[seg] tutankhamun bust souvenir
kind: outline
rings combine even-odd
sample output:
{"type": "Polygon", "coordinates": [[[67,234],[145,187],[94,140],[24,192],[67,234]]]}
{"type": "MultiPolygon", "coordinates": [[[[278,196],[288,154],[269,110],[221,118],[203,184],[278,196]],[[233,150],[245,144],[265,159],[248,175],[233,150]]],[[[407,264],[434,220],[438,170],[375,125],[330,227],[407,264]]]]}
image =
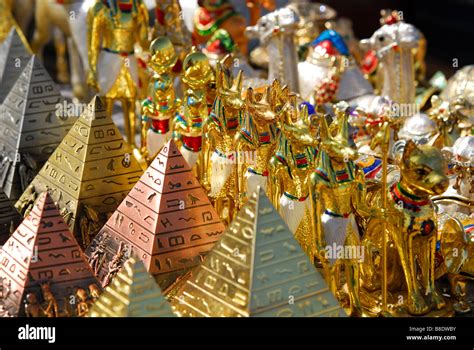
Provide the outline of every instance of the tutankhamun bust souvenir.
{"type": "Polygon", "coordinates": [[[136,123],[135,103],[138,96],[138,89],[139,85],[137,60],[134,53],[136,43],[144,50],[148,48],[148,12],[142,0],[110,0],[106,2],[97,1],[89,10],[87,18],[88,34],[88,45],[90,72],[88,78],[88,84],[97,90],[100,95],[105,97],[108,111],[111,115],[114,102],[121,101],[125,121],[126,137],[129,146],[135,148],[136,123]]]}
{"type": "Polygon", "coordinates": [[[174,122],[174,137],[181,146],[180,150],[189,165],[195,169],[197,175],[200,176],[201,172],[198,162],[201,153],[203,140],[202,139],[202,124],[207,118],[209,114],[208,105],[209,84],[214,78],[214,74],[207,58],[202,52],[194,51],[185,58],[183,66],[182,81],[184,85],[183,104],[182,114],[177,116],[174,122]]]}
{"type": "Polygon", "coordinates": [[[235,79],[227,67],[229,60],[232,62],[231,56],[227,56],[222,62],[217,62],[216,81],[216,87],[217,93],[213,108],[203,127],[204,136],[206,141],[203,145],[203,161],[201,181],[221,218],[225,222],[229,224],[234,216],[238,197],[237,186],[237,162],[244,159],[235,153],[234,139],[239,129],[244,110],[244,101],[242,97],[242,82],[243,78],[241,70],[235,79]]]}
{"type": "Polygon", "coordinates": [[[165,143],[171,138],[172,130],[172,124],[181,102],[176,96],[171,72],[177,61],[178,57],[170,40],[165,37],[159,37],[152,42],[150,48],[151,57],[148,64],[153,72],[148,90],[149,95],[142,103],[142,147],[141,152],[149,161],[153,159],[165,143]]]}

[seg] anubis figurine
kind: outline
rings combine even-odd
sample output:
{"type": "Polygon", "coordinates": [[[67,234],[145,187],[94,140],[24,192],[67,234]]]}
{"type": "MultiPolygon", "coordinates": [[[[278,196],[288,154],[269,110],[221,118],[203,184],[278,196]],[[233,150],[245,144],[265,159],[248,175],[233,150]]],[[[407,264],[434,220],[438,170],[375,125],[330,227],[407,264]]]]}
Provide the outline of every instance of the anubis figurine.
{"type": "Polygon", "coordinates": [[[298,109],[296,105],[296,97],[292,96],[285,106],[276,148],[270,162],[271,196],[274,206],[278,209],[289,228],[312,261],[314,261],[314,255],[315,249],[311,226],[310,204],[308,183],[310,174],[315,164],[318,141],[312,134],[314,133],[313,116],[308,116],[308,108],[305,104],[298,109]]]}
{"type": "Polygon", "coordinates": [[[213,203],[222,220],[229,224],[233,219],[236,207],[237,189],[236,177],[237,173],[236,163],[238,157],[235,151],[234,142],[235,135],[238,131],[244,108],[244,101],[242,97],[242,70],[234,80],[227,66],[233,61],[229,54],[221,61],[216,63],[216,97],[213,108],[203,127],[203,132],[207,141],[203,143],[203,161],[201,181],[213,203]]]}
{"type": "Polygon", "coordinates": [[[262,187],[267,192],[267,188],[269,173],[269,163],[274,151],[278,135],[278,125],[281,118],[282,108],[284,97],[287,93],[287,89],[282,89],[278,81],[276,79],[271,86],[267,86],[263,94],[254,92],[253,88],[248,88],[246,92],[245,102],[245,110],[239,130],[235,136],[235,147],[238,156],[247,155],[244,160],[237,160],[237,182],[239,197],[237,201],[238,209],[245,202],[247,197],[252,195],[256,190],[258,186],[262,187]]]}
{"type": "Polygon", "coordinates": [[[316,255],[322,264],[327,279],[331,289],[337,297],[342,298],[341,274],[343,269],[345,273],[351,316],[362,316],[362,309],[360,301],[359,278],[359,272],[360,256],[356,256],[360,249],[359,233],[353,212],[352,196],[357,186],[356,176],[357,168],[355,163],[358,153],[350,144],[348,125],[349,105],[343,101],[336,105],[335,111],[336,117],[329,129],[325,115],[320,120],[320,136],[321,140],[315,169],[310,178],[311,208],[313,231],[316,243],[316,255]]]}

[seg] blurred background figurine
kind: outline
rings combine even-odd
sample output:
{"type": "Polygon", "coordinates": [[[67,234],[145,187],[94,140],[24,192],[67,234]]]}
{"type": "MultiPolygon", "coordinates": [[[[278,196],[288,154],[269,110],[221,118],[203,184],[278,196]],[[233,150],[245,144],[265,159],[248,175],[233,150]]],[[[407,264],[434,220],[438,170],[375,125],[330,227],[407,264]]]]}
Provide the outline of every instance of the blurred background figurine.
{"type": "MultiPolygon", "coordinates": [[[[247,24],[245,18],[235,10],[232,4],[229,0],[199,0],[197,9],[194,15],[194,24],[193,41],[195,45],[199,45],[205,43],[216,30],[220,28],[224,29],[228,32],[243,54],[247,56],[248,50],[248,40],[244,34],[247,24]]],[[[275,10],[275,0],[245,0],[250,11],[250,25],[254,25],[256,20],[260,17],[260,7],[262,6],[268,10],[275,10]]]]}
{"type": "Polygon", "coordinates": [[[135,139],[136,131],[136,118],[135,103],[138,97],[139,82],[137,60],[135,56],[135,45],[138,44],[143,49],[147,49],[149,45],[148,40],[148,12],[142,0],[110,0],[105,3],[100,1],[96,2],[94,6],[89,9],[87,20],[89,61],[90,69],[87,83],[106,98],[107,108],[111,115],[114,101],[121,101],[125,122],[126,140],[131,147],[136,149],[135,139]]]}

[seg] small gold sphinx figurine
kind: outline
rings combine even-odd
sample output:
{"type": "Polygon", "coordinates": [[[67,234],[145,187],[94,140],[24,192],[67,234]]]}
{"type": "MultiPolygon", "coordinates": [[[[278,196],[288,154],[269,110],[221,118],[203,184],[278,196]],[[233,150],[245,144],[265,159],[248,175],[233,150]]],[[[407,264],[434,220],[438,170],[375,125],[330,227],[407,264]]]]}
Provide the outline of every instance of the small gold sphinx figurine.
{"type": "Polygon", "coordinates": [[[185,85],[183,99],[183,110],[182,115],[178,115],[174,122],[174,137],[178,145],[180,145],[180,150],[190,167],[193,167],[197,178],[201,173],[201,165],[198,161],[201,154],[203,140],[202,139],[203,134],[202,127],[203,122],[208,118],[208,103],[207,105],[209,84],[214,77],[214,74],[207,58],[202,52],[194,51],[185,58],[183,65],[182,81],[185,85]]]}
{"type": "Polygon", "coordinates": [[[151,58],[148,64],[153,71],[148,90],[148,97],[142,102],[142,106],[141,153],[149,162],[153,159],[162,147],[171,137],[173,120],[180,106],[181,101],[176,98],[171,72],[177,61],[178,57],[170,40],[165,37],[159,37],[152,42],[150,48],[151,58]]]}
{"type": "Polygon", "coordinates": [[[240,71],[235,79],[233,77],[228,66],[234,62],[229,54],[220,62],[216,62],[216,97],[213,108],[203,127],[206,142],[203,143],[203,161],[201,181],[222,220],[227,224],[231,222],[234,216],[236,205],[235,201],[237,197],[236,168],[237,160],[241,158],[235,153],[234,139],[239,128],[244,108],[244,101],[242,97],[242,71],[240,71]]]}
{"type": "Polygon", "coordinates": [[[142,0],[110,0],[105,3],[99,0],[89,10],[87,17],[88,41],[88,52],[90,69],[88,79],[88,84],[106,98],[107,108],[111,115],[114,101],[121,101],[125,120],[126,140],[135,149],[136,120],[135,103],[138,96],[139,81],[137,60],[135,56],[135,44],[139,44],[143,50],[148,48],[148,11],[142,0]]]}

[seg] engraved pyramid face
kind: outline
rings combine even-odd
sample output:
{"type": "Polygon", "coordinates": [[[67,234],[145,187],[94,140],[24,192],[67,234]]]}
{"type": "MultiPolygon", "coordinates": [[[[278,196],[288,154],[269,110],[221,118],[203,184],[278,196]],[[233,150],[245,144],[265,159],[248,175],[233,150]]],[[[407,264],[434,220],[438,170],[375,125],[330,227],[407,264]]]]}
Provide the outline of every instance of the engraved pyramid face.
{"type": "Polygon", "coordinates": [[[69,306],[69,297],[74,294],[76,287],[87,289],[90,284],[100,285],[77,242],[70,231],[48,193],[44,192],[38,199],[30,213],[0,250],[0,278],[3,282],[3,296],[0,300],[0,314],[5,311],[14,316],[24,316],[24,299],[28,293],[34,293],[38,301],[43,300],[44,296],[43,288],[47,283],[58,304],[63,316],[69,306]]]}
{"type": "Polygon", "coordinates": [[[32,56],[6,97],[4,102],[0,107],[0,147],[3,156],[7,157],[11,165],[3,186],[8,197],[12,200],[18,199],[27,183],[20,178],[32,178],[60,143],[71,128],[76,119],[71,117],[65,118],[59,117],[56,113],[58,104],[62,104],[64,100],[60,93],[58,86],[53,81],[37,56],[32,56]],[[25,173],[21,173],[19,169],[23,164],[25,173]]]}
{"type": "Polygon", "coordinates": [[[90,258],[102,242],[107,248],[106,257],[98,272],[99,279],[105,280],[108,273],[108,263],[116,256],[121,244],[123,249],[135,254],[142,260],[147,270],[152,274],[163,289],[168,287],[176,278],[201,262],[203,257],[213,246],[223,231],[224,227],[207,196],[174,142],[170,141],[162,149],[150,166],[110,218],[86,252],[90,258]]]}
{"type": "Polygon", "coordinates": [[[7,37],[0,47],[0,103],[2,103],[16,81],[26,66],[31,57],[31,55],[28,50],[24,45],[16,29],[12,28],[7,37]]]}
{"type": "Polygon", "coordinates": [[[241,210],[200,266],[192,272],[192,276],[174,294],[175,298],[172,302],[179,316],[229,316],[233,317],[244,316],[279,316],[283,317],[298,316],[343,316],[344,312],[330,291],[322,275],[315,269],[287,226],[260,188],[241,210]]]}
{"type": "Polygon", "coordinates": [[[171,317],[175,316],[169,303],[163,295],[154,278],[149,274],[140,260],[134,257],[130,257],[125,263],[121,270],[105,290],[94,304],[88,314],[89,317],[171,317]]]}
{"type": "MultiPolygon", "coordinates": [[[[104,222],[96,221],[90,222],[90,213],[85,212],[87,208],[104,217],[109,213],[113,212],[142,174],[142,170],[112,119],[106,112],[104,103],[99,97],[95,97],[88,106],[83,115],[79,118],[31,183],[36,194],[49,190],[53,199],[65,214],[69,213],[69,226],[82,244],[87,245],[104,222]],[[81,226],[85,227],[88,236],[84,237],[80,231],[81,226]]],[[[28,196],[26,192],[16,204],[18,208],[22,205],[22,201],[28,196]]]]}

